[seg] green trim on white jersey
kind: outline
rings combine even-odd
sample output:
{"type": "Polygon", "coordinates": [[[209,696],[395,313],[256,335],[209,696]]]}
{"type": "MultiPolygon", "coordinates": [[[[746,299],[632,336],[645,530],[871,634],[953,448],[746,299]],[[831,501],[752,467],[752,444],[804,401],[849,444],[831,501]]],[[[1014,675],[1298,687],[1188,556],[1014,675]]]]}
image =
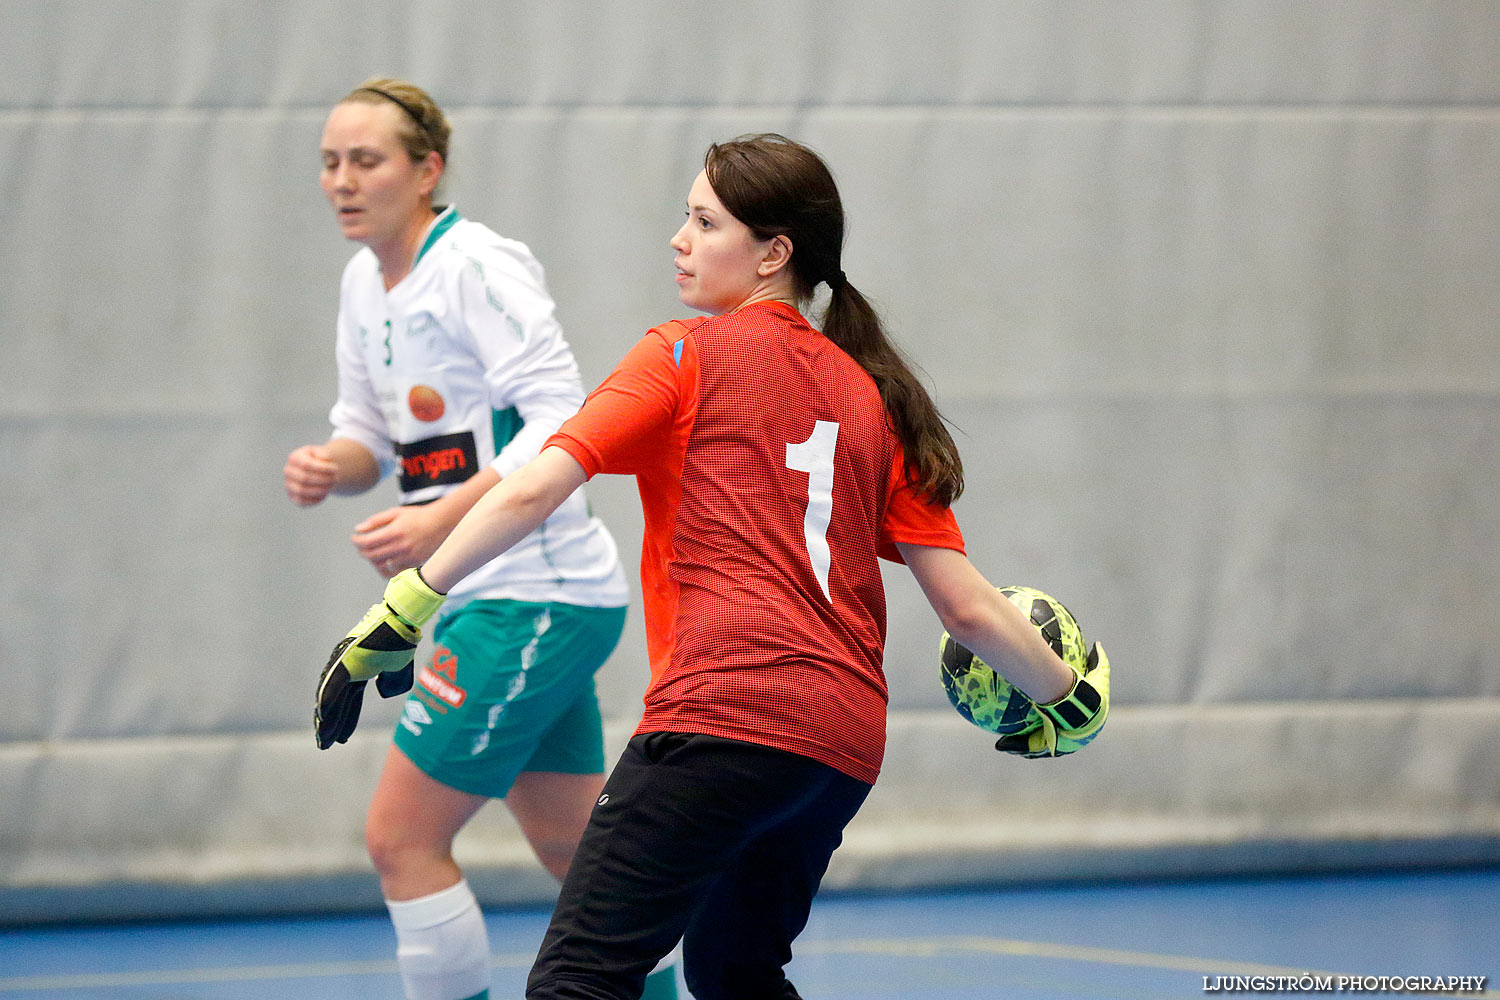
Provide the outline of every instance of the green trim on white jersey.
{"type": "Polygon", "coordinates": [[[434,244],[456,223],[462,219],[455,206],[449,205],[439,214],[431,225],[413,261],[412,267],[415,268],[417,264],[434,244]]]}

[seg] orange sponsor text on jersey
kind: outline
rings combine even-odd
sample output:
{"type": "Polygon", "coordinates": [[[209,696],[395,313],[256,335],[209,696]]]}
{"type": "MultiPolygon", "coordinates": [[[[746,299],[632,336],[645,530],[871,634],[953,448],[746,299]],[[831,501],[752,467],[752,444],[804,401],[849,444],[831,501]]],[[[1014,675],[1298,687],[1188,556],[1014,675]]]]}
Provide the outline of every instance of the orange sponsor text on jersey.
{"type": "Polygon", "coordinates": [[[410,477],[423,476],[436,481],[443,473],[465,469],[467,465],[467,460],[463,450],[459,448],[450,448],[442,450],[404,457],[402,461],[403,472],[410,477]]]}

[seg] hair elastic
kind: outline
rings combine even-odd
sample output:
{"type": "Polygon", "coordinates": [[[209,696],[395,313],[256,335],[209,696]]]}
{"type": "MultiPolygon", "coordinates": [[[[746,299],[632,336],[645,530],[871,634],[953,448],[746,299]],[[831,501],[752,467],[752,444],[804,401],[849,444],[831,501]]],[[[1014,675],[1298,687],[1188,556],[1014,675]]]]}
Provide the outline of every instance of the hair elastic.
{"type": "Polygon", "coordinates": [[[847,279],[843,270],[837,270],[834,274],[825,279],[826,282],[829,286],[831,291],[835,291],[847,284],[847,279]]]}

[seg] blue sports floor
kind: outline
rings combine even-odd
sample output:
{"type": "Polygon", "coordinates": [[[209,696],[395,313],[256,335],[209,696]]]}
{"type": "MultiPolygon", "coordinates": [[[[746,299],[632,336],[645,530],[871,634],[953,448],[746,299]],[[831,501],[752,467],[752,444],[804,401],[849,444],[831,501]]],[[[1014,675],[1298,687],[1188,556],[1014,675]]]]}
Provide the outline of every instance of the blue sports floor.
{"type": "MultiPolygon", "coordinates": [[[[871,1000],[1073,1000],[1192,997],[1310,992],[1373,996],[1500,996],[1500,870],[1007,889],[982,892],[823,896],[818,900],[789,972],[805,997],[871,1000]],[[1447,993],[1417,992],[1421,980],[1369,980],[1361,977],[1487,977],[1482,988],[1447,993]]],[[[301,1000],[400,1000],[393,935],[383,915],[0,929],[0,1000],[301,1000]]],[[[499,911],[488,916],[494,969],[493,998],[521,998],[523,980],[547,920],[544,909],[499,911]]]]}

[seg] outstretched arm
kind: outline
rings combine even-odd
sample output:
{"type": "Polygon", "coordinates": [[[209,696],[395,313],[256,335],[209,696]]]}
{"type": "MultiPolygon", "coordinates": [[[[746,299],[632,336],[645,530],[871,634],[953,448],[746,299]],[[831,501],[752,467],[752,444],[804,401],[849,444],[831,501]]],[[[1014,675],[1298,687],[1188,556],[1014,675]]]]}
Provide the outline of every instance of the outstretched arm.
{"type": "Polygon", "coordinates": [[[978,571],[964,554],[955,550],[914,544],[897,543],[902,556],[948,633],[1037,703],[1049,703],[1065,696],[1073,685],[1075,674],[1056,654],[1022,612],[1010,602],[978,571]]]}
{"type": "Polygon", "coordinates": [[[348,740],[358,722],[365,684],[374,677],[382,695],[390,697],[407,692],[412,684],[414,652],[426,623],[437,613],[450,589],[476,568],[513,546],[538,526],[586,480],[584,469],[567,452],[553,446],[485,492],[422,567],[399,572],[388,584],[383,597],[335,647],[320,676],[314,714],[316,744],[323,749],[348,740]]]}
{"type": "Polygon", "coordinates": [[[585,471],[574,458],[561,448],[548,447],[532,460],[488,490],[463,517],[420,569],[421,577],[435,590],[444,594],[471,572],[525,538],[586,481],[585,471]]]}

